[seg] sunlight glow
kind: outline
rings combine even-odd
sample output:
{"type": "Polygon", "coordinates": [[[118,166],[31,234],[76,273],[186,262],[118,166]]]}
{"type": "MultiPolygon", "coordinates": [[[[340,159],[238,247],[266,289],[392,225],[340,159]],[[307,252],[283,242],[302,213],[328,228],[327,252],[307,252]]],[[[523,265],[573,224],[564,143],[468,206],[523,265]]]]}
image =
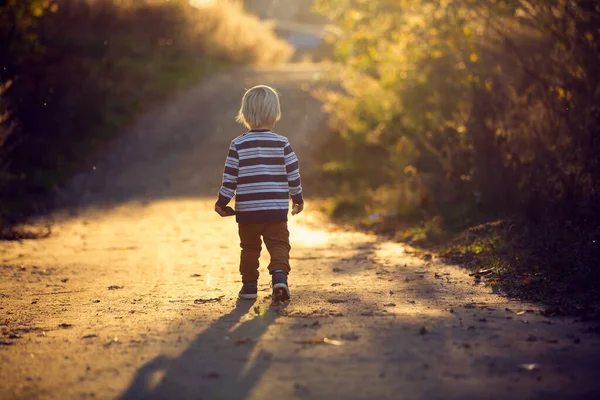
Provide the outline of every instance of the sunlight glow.
{"type": "Polygon", "coordinates": [[[208,7],[214,5],[216,2],[216,0],[190,0],[190,4],[195,7],[200,8],[208,7]]]}
{"type": "Polygon", "coordinates": [[[301,243],[307,246],[313,246],[323,244],[330,241],[330,236],[328,232],[321,230],[315,230],[311,229],[301,226],[294,226],[292,236],[292,241],[297,243],[301,243]]]}

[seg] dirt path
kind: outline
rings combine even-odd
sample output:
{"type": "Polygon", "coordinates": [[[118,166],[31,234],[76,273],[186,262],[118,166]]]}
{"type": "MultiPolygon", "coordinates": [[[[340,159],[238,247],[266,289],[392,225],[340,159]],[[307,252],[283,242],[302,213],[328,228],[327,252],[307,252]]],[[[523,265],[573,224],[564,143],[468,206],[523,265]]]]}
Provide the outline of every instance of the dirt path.
{"type": "Polygon", "coordinates": [[[260,82],[273,85],[281,90],[284,118],[277,130],[290,138],[308,172],[310,149],[325,122],[317,103],[302,90],[320,73],[318,67],[296,65],[267,70],[241,70],[217,77],[177,97],[164,108],[146,116],[87,172],[75,178],[59,202],[65,211],[52,216],[52,234],[48,239],[0,242],[0,399],[262,399],[266,398],[355,399],[450,399],[593,398],[600,390],[600,339],[588,331],[591,326],[568,319],[544,318],[535,305],[510,302],[477,285],[464,271],[432,260],[417,260],[404,246],[329,225],[310,207],[291,222],[293,270],[290,278],[293,300],[287,305],[270,305],[268,277],[264,269],[257,302],[236,302],[240,282],[237,272],[238,248],[235,221],[219,218],[212,210],[227,145],[241,130],[232,120],[243,88],[260,82]]]}

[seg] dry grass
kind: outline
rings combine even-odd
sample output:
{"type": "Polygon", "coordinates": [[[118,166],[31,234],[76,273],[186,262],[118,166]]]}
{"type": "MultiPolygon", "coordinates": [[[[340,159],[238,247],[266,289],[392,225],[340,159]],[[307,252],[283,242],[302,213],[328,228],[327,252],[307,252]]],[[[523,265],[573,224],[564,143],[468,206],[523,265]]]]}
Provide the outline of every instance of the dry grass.
{"type": "Polygon", "coordinates": [[[247,63],[261,65],[288,61],[293,53],[293,48],[285,41],[274,38],[271,27],[261,22],[258,18],[245,12],[240,2],[227,0],[221,0],[199,9],[199,22],[194,28],[194,33],[203,36],[206,48],[211,56],[224,57],[237,63],[247,63]]]}
{"type": "MultiPolygon", "coordinates": [[[[122,15],[136,13],[140,14],[140,10],[145,13],[149,10],[168,10],[179,9],[179,13],[185,14],[186,20],[178,27],[179,38],[161,38],[161,45],[171,46],[177,39],[178,45],[186,47],[187,52],[196,53],[200,52],[207,56],[225,59],[235,63],[261,65],[288,61],[293,54],[294,50],[287,42],[277,37],[273,32],[272,26],[261,21],[253,15],[245,12],[242,1],[229,0],[94,0],[99,4],[103,3],[117,6],[122,15]]],[[[150,22],[165,23],[165,20],[161,21],[154,20],[150,22]]]]}

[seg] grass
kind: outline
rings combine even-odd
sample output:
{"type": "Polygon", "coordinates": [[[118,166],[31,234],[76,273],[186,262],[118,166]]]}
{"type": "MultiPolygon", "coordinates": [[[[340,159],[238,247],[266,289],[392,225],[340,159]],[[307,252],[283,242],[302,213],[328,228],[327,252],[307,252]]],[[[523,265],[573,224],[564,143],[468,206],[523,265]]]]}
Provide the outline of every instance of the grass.
{"type": "Polygon", "coordinates": [[[547,315],[596,315],[600,309],[600,292],[596,289],[598,277],[594,270],[580,267],[587,261],[574,256],[561,255],[561,247],[567,248],[570,244],[568,237],[564,237],[564,232],[548,232],[553,241],[548,240],[549,236],[539,236],[537,229],[533,229],[527,221],[514,219],[501,219],[473,226],[466,229],[453,229],[440,223],[428,222],[415,227],[398,231],[396,235],[397,239],[410,243],[418,250],[438,253],[444,261],[467,269],[476,282],[490,286],[494,291],[508,297],[545,304],[547,315]]]}
{"type": "Polygon", "coordinates": [[[583,232],[570,229],[568,224],[556,221],[537,226],[524,219],[510,218],[491,220],[466,227],[457,223],[449,224],[440,217],[424,218],[421,210],[416,209],[393,213],[373,213],[367,216],[365,212],[368,208],[357,199],[351,200],[334,198],[320,207],[335,221],[353,226],[412,246],[417,256],[433,253],[437,254],[444,262],[457,265],[468,270],[475,283],[488,286],[496,293],[512,298],[540,303],[545,306],[545,315],[559,315],[600,316],[600,292],[597,288],[600,277],[589,261],[593,256],[582,253],[579,249],[583,247],[580,240],[594,240],[597,231],[583,232]]]}

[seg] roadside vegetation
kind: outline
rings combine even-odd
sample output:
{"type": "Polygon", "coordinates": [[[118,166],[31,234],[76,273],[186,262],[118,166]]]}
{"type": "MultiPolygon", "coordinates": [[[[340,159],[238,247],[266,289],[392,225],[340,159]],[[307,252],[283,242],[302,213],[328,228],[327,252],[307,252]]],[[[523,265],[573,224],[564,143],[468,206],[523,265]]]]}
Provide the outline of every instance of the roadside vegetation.
{"type": "Polygon", "coordinates": [[[0,228],[5,236],[13,236],[3,230],[24,216],[40,210],[45,204],[46,197],[86,164],[91,155],[99,151],[142,111],[146,110],[175,92],[197,82],[210,73],[238,64],[262,64],[282,62],[290,58],[293,50],[255,17],[245,13],[240,1],[195,1],[197,8],[185,0],[5,0],[0,2],[0,228]]]}
{"type": "Polygon", "coordinates": [[[335,188],[336,197],[327,208],[334,219],[357,222],[370,229],[390,235],[424,249],[434,249],[452,261],[471,267],[475,276],[510,295],[560,305],[561,312],[579,311],[598,305],[600,276],[600,17],[600,3],[591,0],[555,1],[512,0],[490,1],[466,0],[317,0],[316,7],[338,28],[330,39],[335,49],[335,74],[341,90],[323,90],[317,93],[330,113],[330,134],[323,141],[320,155],[322,178],[335,188]]]}

